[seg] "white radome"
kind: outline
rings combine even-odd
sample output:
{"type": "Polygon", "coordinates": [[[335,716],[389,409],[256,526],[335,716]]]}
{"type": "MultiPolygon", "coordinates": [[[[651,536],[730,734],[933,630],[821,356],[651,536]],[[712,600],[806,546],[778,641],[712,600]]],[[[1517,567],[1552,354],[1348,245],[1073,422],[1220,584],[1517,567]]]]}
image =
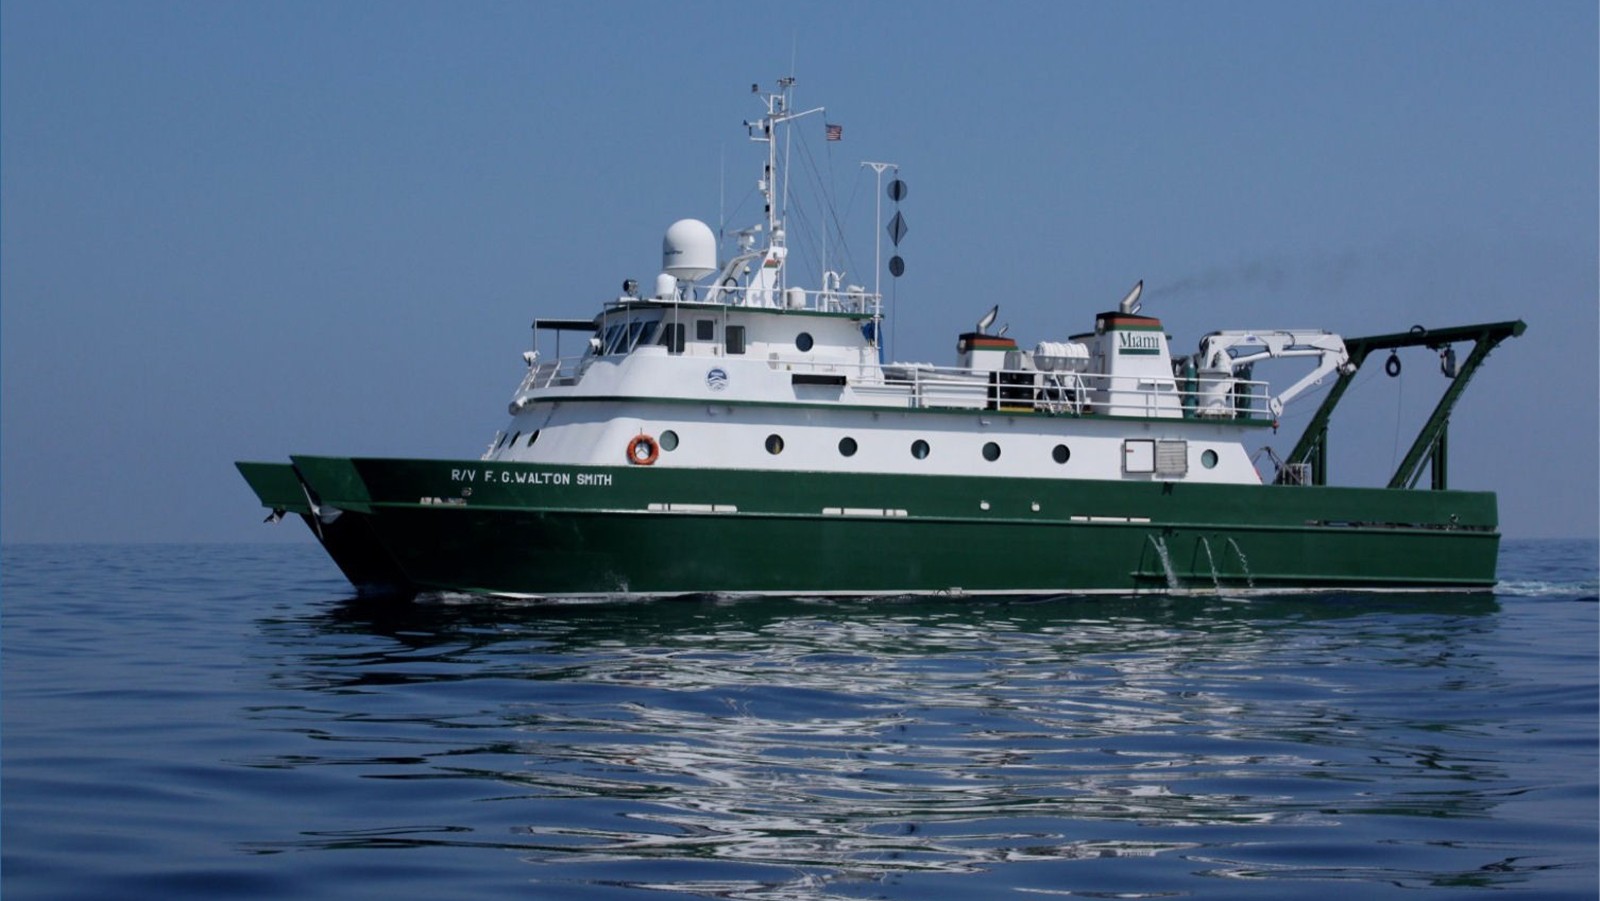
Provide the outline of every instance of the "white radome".
{"type": "Polygon", "coordinates": [[[676,221],[667,229],[663,241],[663,271],[681,280],[693,283],[717,270],[717,244],[714,232],[707,224],[695,219],[684,219],[676,221]]]}

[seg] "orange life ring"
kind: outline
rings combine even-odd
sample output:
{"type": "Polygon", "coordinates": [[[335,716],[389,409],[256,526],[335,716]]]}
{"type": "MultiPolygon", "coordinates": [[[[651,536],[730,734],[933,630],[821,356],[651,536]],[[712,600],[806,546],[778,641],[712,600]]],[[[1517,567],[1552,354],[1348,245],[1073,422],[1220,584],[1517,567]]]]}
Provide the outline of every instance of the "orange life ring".
{"type": "Polygon", "coordinates": [[[641,433],[630,440],[627,446],[627,457],[629,462],[633,464],[647,466],[654,464],[659,456],[659,447],[656,441],[651,436],[641,433]]]}

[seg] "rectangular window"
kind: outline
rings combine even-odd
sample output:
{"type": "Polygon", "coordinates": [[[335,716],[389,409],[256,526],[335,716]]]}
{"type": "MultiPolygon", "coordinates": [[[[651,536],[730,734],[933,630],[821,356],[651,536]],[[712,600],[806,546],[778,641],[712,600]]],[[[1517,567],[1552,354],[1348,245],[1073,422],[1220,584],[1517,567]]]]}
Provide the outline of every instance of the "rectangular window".
{"type": "Polygon", "coordinates": [[[729,325],[724,328],[725,348],[726,354],[742,354],[746,353],[745,332],[745,325],[729,325]]]}
{"type": "Polygon", "coordinates": [[[671,354],[680,354],[684,351],[686,330],[684,323],[669,323],[664,325],[658,344],[665,346],[671,354]]]}
{"type": "Polygon", "coordinates": [[[714,320],[701,319],[696,321],[696,341],[710,341],[714,339],[714,329],[715,325],[714,320]]]}
{"type": "Polygon", "coordinates": [[[644,327],[641,335],[636,343],[638,345],[647,345],[652,344],[657,330],[660,324],[658,320],[649,320],[644,323],[644,327]]]}

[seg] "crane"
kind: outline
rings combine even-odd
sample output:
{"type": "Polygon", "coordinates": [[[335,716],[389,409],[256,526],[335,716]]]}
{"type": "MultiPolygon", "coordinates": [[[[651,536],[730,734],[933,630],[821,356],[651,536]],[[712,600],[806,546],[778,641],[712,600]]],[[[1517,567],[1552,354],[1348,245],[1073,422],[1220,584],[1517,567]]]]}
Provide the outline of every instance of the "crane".
{"type": "Polygon", "coordinates": [[[1321,330],[1231,330],[1210,333],[1201,339],[1197,360],[1202,391],[1199,415],[1231,415],[1232,409],[1227,396],[1232,387],[1235,373],[1262,360],[1287,357],[1317,357],[1319,361],[1315,369],[1292,385],[1269,398],[1268,408],[1275,419],[1281,415],[1284,405],[1334,372],[1349,374],[1355,370],[1343,340],[1339,335],[1321,330]]]}

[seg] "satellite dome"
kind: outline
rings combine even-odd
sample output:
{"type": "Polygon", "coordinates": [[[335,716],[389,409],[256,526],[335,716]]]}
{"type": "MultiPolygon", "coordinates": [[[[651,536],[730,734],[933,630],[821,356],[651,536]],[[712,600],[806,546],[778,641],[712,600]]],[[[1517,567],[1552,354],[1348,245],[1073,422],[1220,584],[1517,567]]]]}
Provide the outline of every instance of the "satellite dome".
{"type": "Polygon", "coordinates": [[[663,242],[663,271],[679,279],[691,282],[699,280],[717,270],[717,250],[715,234],[708,225],[696,219],[683,219],[674,223],[667,229],[663,242]]]}

